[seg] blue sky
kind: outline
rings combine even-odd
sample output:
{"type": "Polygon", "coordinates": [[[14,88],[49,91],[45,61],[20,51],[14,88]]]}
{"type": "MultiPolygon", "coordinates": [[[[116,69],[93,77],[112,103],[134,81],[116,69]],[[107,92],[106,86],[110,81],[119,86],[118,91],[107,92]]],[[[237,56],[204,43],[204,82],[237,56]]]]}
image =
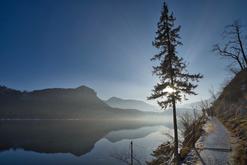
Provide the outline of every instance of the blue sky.
{"type": "MultiPolygon", "coordinates": [[[[0,84],[22,90],[29,90],[56,87],[76,87],[82,85],[86,85],[94,89],[103,100],[113,96],[128,98],[146,100],[156,82],[151,72],[153,63],[149,60],[156,51],[152,45],[162,5],[163,0],[29,0],[0,0],[0,84]]],[[[190,97],[190,102],[196,101],[209,97],[208,89],[213,86],[217,91],[221,83],[227,78],[226,61],[222,61],[211,52],[212,45],[220,41],[224,26],[229,24],[238,19],[247,26],[246,18],[247,14],[247,0],[188,0],[184,1],[178,0],[167,0],[169,7],[178,19],[176,23],[182,25],[181,34],[183,45],[179,50],[179,54],[189,63],[189,71],[193,73],[201,72],[205,77],[199,84],[197,91],[200,95],[190,97]]]]}

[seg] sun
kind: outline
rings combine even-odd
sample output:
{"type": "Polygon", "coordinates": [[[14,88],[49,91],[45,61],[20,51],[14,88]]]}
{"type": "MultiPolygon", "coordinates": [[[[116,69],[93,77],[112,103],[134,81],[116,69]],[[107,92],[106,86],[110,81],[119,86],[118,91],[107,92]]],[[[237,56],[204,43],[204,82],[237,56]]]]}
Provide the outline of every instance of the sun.
{"type": "Polygon", "coordinates": [[[174,93],[176,90],[173,88],[169,86],[167,87],[166,87],[164,91],[169,93],[170,94],[174,93]]]}

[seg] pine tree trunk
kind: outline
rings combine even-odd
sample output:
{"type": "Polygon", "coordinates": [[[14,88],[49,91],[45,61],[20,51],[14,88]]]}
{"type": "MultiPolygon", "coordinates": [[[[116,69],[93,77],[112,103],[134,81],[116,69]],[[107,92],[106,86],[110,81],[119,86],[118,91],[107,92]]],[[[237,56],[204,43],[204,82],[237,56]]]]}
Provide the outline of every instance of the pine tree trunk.
{"type": "Polygon", "coordinates": [[[173,115],[174,131],[174,136],[175,142],[174,140],[175,150],[174,152],[175,156],[175,164],[178,165],[179,165],[180,159],[179,160],[178,147],[178,136],[177,125],[176,110],[176,104],[174,96],[173,97],[172,101],[173,107],[173,115]]]}
{"type": "MultiPolygon", "coordinates": [[[[174,149],[175,160],[175,164],[178,165],[179,165],[179,160],[180,162],[178,152],[178,138],[177,127],[176,110],[176,103],[174,93],[172,95],[173,114],[173,118],[174,128],[174,143],[175,151],[174,149]]],[[[169,59],[170,65],[170,76],[172,88],[174,88],[174,74],[172,66],[172,59],[170,56],[170,61],[169,59]]],[[[168,52],[171,56],[172,55],[171,49],[170,36],[168,35],[168,52]]]]}

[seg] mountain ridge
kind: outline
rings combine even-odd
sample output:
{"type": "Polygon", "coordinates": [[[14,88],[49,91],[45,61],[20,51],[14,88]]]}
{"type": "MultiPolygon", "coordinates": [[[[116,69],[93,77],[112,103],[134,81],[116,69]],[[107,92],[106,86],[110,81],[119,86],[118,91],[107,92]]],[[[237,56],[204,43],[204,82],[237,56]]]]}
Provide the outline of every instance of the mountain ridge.
{"type": "Polygon", "coordinates": [[[25,91],[21,91],[5,87],[6,86],[0,86],[0,114],[1,118],[18,118],[22,119],[27,118],[31,119],[35,118],[42,119],[79,119],[130,119],[134,120],[135,117],[142,118],[148,116],[157,116],[159,115],[152,112],[142,112],[138,110],[134,109],[129,109],[113,108],[109,106],[97,96],[97,94],[94,90],[90,88],[85,86],[81,86],[76,88],[51,88],[38,90],[34,90],[29,92],[25,91]]]}
{"type": "Polygon", "coordinates": [[[140,100],[132,99],[124,99],[117,97],[113,97],[109,98],[109,99],[105,101],[105,103],[114,108],[131,109],[135,109],[146,112],[160,112],[159,108],[157,107],[140,100]]]}

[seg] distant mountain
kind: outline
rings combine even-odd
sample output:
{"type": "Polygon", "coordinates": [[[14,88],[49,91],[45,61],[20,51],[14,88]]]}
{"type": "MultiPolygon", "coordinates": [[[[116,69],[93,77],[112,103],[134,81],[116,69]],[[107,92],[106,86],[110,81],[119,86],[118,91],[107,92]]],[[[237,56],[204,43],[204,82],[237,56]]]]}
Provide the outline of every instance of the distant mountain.
{"type": "Polygon", "coordinates": [[[114,108],[131,109],[136,109],[142,111],[151,112],[160,111],[158,107],[151,105],[143,101],[137,100],[127,99],[123,99],[115,97],[111,97],[111,98],[105,101],[105,103],[114,108]]]}
{"type": "Polygon", "coordinates": [[[96,92],[92,89],[85,86],[81,86],[77,88],[67,88],[69,89],[57,88],[47,89],[31,91],[32,92],[24,92],[2,86],[0,86],[0,113],[1,119],[11,118],[11,119],[15,118],[28,119],[85,119],[123,119],[132,119],[141,118],[152,115],[158,115],[150,112],[146,113],[133,109],[125,109],[113,108],[109,106],[97,97],[96,92]]]}
{"type": "Polygon", "coordinates": [[[57,88],[38,90],[28,92],[11,89],[0,85],[0,140],[2,145],[0,145],[0,152],[11,149],[21,148],[27,150],[44,153],[71,153],[77,156],[80,156],[92,150],[96,142],[110,132],[125,129],[134,129],[146,126],[158,125],[170,122],[170,116],[166,116],[159,113],[149,112],[143,112],[133,109],[123,109],[110,107],[97,97],[96,92],[92,89],[85,86],[81,86],[77,88],[71,88],[65,89],[61,88],[57,88]]]}

